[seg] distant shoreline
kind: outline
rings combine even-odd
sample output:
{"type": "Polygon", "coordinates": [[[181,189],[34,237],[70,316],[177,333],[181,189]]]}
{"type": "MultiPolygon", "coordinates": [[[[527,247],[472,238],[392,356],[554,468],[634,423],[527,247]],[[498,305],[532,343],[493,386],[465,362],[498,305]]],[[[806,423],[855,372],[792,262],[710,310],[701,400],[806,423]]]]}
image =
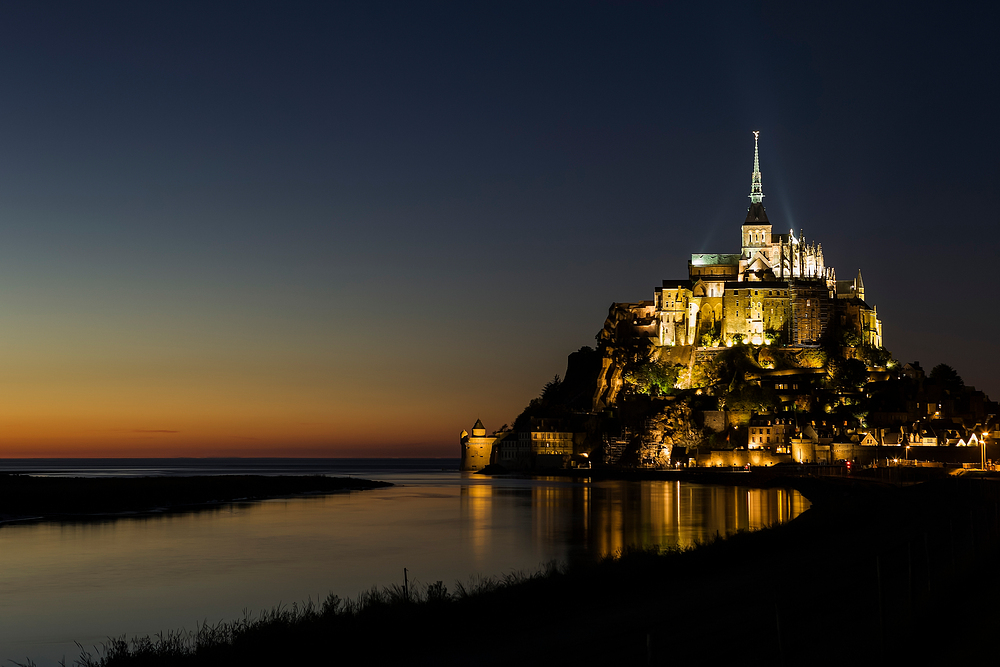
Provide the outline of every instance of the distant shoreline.
{"type": "Polygon", "coordinates": [[[0,473],[0,524],[20,523],[47,520],[79,521],[195,510],[236,502],[249,502],[280,498],[376,489],[390,487],[392,483],[347,477],[310,476],[220,475],[102,478],[82,477],[47,477],[0,473]]]}

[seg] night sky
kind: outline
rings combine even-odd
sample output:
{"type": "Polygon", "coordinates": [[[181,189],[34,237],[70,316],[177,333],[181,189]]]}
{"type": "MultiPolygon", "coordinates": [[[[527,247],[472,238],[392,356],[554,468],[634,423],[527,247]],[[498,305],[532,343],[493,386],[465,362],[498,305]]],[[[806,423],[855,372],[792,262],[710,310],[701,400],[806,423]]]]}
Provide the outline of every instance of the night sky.
{"type": "Polygon", "coordinates": [[[0,456],[458,456],[458,433],[480,417],[490,430],[512,420],[578,347],[592,344],[612,302],[647,300],[663,278],[682,278],[691,252],[737,252],[751,179],[754,130],[759,130],[764,199],[775,232],[802,228],[844,280],[863,268],[868,303],[878,305],[886,345],[899,360],[951,364],[971,384],[1000,399],[998,233],[998,16],[986,3],[872,6],[752,3],[263,3],[5,3],[0,17],[0,456]]]}

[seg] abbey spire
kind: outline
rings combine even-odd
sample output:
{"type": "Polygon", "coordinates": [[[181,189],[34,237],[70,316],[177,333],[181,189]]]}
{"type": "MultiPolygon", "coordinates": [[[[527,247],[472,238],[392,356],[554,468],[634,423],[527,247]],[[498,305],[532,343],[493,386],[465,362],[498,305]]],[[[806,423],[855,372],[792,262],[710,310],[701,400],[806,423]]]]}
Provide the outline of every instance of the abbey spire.
{"type": "Polygon", "coordinates": [[[759,130],[753,132],[755,138],[754,161],[751,191],[749,195],[753,204],[757,204],[761,203],[764,196],[762,192],[761,175],[759,164],[759,155],[758,146],[759,130]]]}
{"type": "MultiPolygon", "coordinates": [[[[761,177],[761,173],[759,163],[759,152],[758,147],[759,131],[753,131],[755,139],[754,162],[751,191],[749,195],[751,202],[744,226],[749,225],[770,225],[762,200],[764,196],[762,192],[761,177]]],[[[770,229],[767,229],[767,233],[770,234],[770,229]]]]}

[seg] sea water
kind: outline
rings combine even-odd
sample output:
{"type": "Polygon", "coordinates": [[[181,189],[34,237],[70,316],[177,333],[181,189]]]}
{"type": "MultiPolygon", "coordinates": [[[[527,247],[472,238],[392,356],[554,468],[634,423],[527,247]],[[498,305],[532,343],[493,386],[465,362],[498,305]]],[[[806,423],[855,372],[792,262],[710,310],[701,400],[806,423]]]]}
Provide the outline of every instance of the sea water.
{"type": "Polygon", "coordinates": [[[629,546],[682,546],[738,530],[758,528],[794,518],[808,507],[808,501],[795,491],[657,481],[630,482],[484,476],[457,472],[458,460],[142,459],[0,461],[0,470],[64,476],[132,476],[212,474],[323,474],[385,480],[397,485],[387,489],[223,505],[197,511],[68,522],[13,523],[0,526],[0,661],[33,659],[41,667],[65,658],[70,665],[79,654],[78,643],[95,655],[107,637],[146,635],[169,630],[187,630],[283,605],[322,600],[331,593],[350,598],[371,587],[403,583],[405,567],[411,587],[441,581],[450,589],[475,577],[539,570],[546,564],[613,553],[629,546]]]}

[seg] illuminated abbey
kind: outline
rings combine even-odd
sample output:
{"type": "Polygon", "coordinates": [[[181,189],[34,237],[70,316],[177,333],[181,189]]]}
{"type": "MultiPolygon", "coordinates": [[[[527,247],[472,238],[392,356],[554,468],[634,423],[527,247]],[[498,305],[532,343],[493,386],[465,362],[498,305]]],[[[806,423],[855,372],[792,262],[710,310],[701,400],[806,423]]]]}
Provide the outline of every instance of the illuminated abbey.
{"type": "Polygon", "coordinates": [[[764,206],[758,146],[758,132],[754,132],[755,144],[750,203],[742,228],[740,252],[724,254],[693,254],[689,262],[687,279],[665,280],[655,292],[653,301],[634,304],[615,304],[626,307],[635,325],[644,327],[658,346],[677,346],[720,347],[742,342],[757,344],[809,345],[817,343],[836,317],[842,329],[855,330],[862,344],[882,348],[882,332],[876,309],[868,306],[860,270],[852,280],[837,280],[833,267],[826,264],[821,244],[808,242],[802,232],[774,233],[764,206]]]}
{"type": "MultiPolygon", "coordinates": [[[[824,415],[856,398],[857,386],[837,389],[832,379],[851,360],[867,382],[873,373],[886,374],[881,324],[876,309],[868,304],[860,270],[850,280],[838,280],[834,268],[826,263],[822,244],[807,241],[803,232],[774,233],[764,206],[758,143],[760,133],[756,132],[750,198],[737,252],[691,255],[686,278],[662,281],[651,300],[612,304],[594,350],[586,347],[570,355],[565,380],[557,379],[519,415],[512,430],[503,429],[488,436],[482,422],[461,433],[462,469],[473,471],[495,464],[508,469],[590,466],[593,453],[605,464],[617,464],[628,447],[634,464],[660,465],[667,449],[699,447],[706,430],[731,435],[739,428],[748,428],[751,413],[769,414],[763,436],[768,441],[750,441],[755,445],[779,444],[788,450],[790,436],[776,414],[809,412],[825,401],[824,415]],[[734,375],[733,381],[719,384],[715,364],[731,347],[742,346],[753,373],[734,375]],[[658,399],[646,406],[654,411],[628,426],[620,410],[620,397],[643,394],[658,399]],[[694,408],[688,398],[702,395],[702,404],[716,398],[720,408],[694,408]],[[752,384],[760,389],[757,395],[745,388],[752,384]],[[734,386],[738,376],[744,388],[734,386]]],[[[632,410],[642,410],[640,400],[632,410]]],[[[774,453],[791,457],[788,451],[774,453]]]]}

